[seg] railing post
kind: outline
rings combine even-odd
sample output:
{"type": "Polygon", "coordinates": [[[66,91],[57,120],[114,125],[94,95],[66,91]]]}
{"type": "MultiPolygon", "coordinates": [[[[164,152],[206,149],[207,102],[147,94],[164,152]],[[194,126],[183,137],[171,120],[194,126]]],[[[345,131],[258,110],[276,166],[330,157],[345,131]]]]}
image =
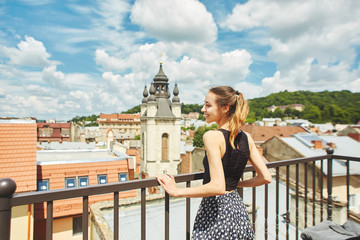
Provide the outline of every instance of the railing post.
{"type": "Polygon", "coordinates": [[[327,165],[327,189],[328,193],[327,204],[327,210],[328,216],[327,220],[332,220],[332,163],[334,150],[331,148],[327,148],[326,150],[327,154],[332,155],[328,158],[327,165]]]}
{"type": "Polygon", "coordinates": [[[11,214],[11,210],[10,201],[16,189],[16,182],[9,178],[3,178],[1,179],[0,180],[0,230],[0,240],[10,240],[11,214]]]}

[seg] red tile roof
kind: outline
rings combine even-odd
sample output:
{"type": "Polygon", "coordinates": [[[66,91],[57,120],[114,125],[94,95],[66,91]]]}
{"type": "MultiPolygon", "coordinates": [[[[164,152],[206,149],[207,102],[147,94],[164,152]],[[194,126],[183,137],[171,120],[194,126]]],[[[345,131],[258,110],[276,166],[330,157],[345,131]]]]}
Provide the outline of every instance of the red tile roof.
{"type": "Polygon", "coordinates": [[[248,125],[244,125],[244,126],[240,128],[251,135],[254,141],[259,142],[263,142],[275,136],[285,137],[289,137],[293,134],[295,134],[301,132],[307,132],[304,128],[296,126],[264,126],[248,125]]]}
{"type": "Polygon", "coordinates": [[[50,123],[38,122],[37,125],[38,128],[48,127],[51,128],[70,128],[71,124],[72,123],[50,123]]]}
{"type": "Polygon", "coordinates": [[[37,167],[36,162],[37,140],[37,127],[36,123],[0,123],[0,174],[1,178],[11,178],[16,182],[17,186],[16,193],[34,191],[36,190],[36,169],[37,167]]]}
{"type": "Polygon", "coordinates": [[[103,122],[104,120],[101,119],[106,119],[105,121],[108,122],[110,122],[114,120],[118,121],[125,120],[132,120],[136,119],[136,120],[140,121],[141,114],[120,114],[114,113],[116,114],[100,114],[100,122],[103,122]]]}

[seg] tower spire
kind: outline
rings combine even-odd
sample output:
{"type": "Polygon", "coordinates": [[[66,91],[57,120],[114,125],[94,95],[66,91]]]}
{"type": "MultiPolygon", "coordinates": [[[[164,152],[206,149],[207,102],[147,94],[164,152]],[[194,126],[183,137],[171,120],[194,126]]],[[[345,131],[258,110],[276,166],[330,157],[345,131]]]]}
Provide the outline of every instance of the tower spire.
{"type": "Polygon", "coordinates": [[[176,103],[175,102],[179,103],[180,102],[180,98],[178,97],[179,93],[179,90],[177,84],[176,82],[175,85],[173,92],[174,96],[172,99],[172,102],[176,103]]]}
{"type": "Polygon", "coordinates": [[[148,93],[147,86],[145,85],[143,93],[143,97],[145,98],[142,99],[142,103],[144,103],[148,102],[148,93]]]}

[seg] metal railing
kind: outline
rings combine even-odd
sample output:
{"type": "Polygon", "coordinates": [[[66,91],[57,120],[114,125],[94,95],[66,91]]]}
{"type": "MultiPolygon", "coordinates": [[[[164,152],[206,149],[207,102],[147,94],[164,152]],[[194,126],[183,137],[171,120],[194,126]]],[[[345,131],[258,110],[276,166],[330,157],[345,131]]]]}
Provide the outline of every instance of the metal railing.
{"type": "MultiPolygon", "coordinates": [[[[315,177],[312,177],[312,199],[313,209],[312,213],[313,225],[315,225],[315,204],[316,200],[321,202],[321,222],[323,219],[323,202],[326,201],[327,220],[331,220],[333,207],[332,192],[332,164],[334,159],[343,160],[347,169],[346,182],[346,195],[347,218],[350,213],[349,207],[350,185],[350,161],[360,162],[360,158],[334,155],[329,150],[327,155],[314,157],[285,160],[267,163],[267,167],[274,170],[276,188],[275,195],[276,214],[271,218],[275,218],[275,238],[279,240],[279,227],[280,217],[283,216],[286,223],[286,239],[298,239],[299,233],[299,189],[300,185],[299,166],[302,165],[305,169],[303,177],[304,181],[301,187],[304,189],[305,219],[305,228],[307,225],[307,219],[309,215],[307,211],[309,186],[307,181],[309,173],[306,169],[312,164],[312,175],[315,176],[316,172],[315,162],[320,161],[320,176],[317,184],[315,177]],[[295,193],[295,236],[290,236],[289,230],[290,222],[290,189],[294,189],[295,193]],[[285,214],[280,215],[279,208],[280,201],[279,194],[279,184],[281,177],[286,183],[286,210],[285,214]],[[323,195],[323,177],[326,176],[327,184],[327,194],[326,199],[323,195]],[[290,166],[295,166],[295,178],[291,184],[290,176],[290,166]],[[327,174],[323,175],[323,161],[327,161],[327,174]],[[285,176],[280,176],[280,169],[285,169],[285,176]]],[[[150,187],[159,186],[158,182],[154,178],[131,181],[90,186],[72,189],[63,189],[17,194],[13,195],[17,186],[14,181],[10,179],[0,179],[0,240],[10,240],[11,207],[37,203],[47,203],[46,224],[46,239],[51,240],[53,237],[53,201],[81,197],[83,202],[82,225],[82,236],[84,240],[89,239],[88,228],[88,215],[89,211],[88,200],[89,196],[112,193],[114,197],[114,208],[113,235],[115,240],[120,239],[119,232],[119,192],[130,190],[141,189],[141,239],[146,240],[146,188],[150,187]]],[[[264,237],[258,236],[259,239],[268,239],[269,235],[268,221],[269,221],[268,209],[269,191],[266,184],[264,188],[265,193],[264,202],[264,237]]],[[[177,183],[186,182],[186,186],[190,187],[192,181],[202,179],[204,173],[193,173],[174,176],[177,183]]],[[[165,192],[165,226],[164,239],[169,240],[169,212],[170,200],[169,195],[165,192]]],[[[256,186],[252,190],[252,211],[251,215],[254,231],[256,227],[256,222],[263,219],[256,219],[256,205],[259,200],[256,195],[256,186]]],[[[191,198],[186,199],[186,239],[190,239],[190,204],[191,198]]],[[[251,165],[245,168],[245,172],[252,172],[254,177],[256,173],[251,165]]],[[[243,190],[240,188],[240,194],[243,198],[243,190]]]]}

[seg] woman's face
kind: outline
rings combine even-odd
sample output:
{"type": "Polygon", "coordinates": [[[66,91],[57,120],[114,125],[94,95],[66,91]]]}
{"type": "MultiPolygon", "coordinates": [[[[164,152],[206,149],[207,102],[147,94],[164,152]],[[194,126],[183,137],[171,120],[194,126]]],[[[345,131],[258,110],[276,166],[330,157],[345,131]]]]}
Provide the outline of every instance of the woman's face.
{"type": "Polygon", "coordinates": [[[203,112],[207,123],[216,122],[217,122],[223,117],[221,109],[219,108],[217,103],[216,102],[216,96],[214,93],[210,92],[208,92],[208,93],[206,96],[204,105],[202,109],[200,110],[203,112]]]}

